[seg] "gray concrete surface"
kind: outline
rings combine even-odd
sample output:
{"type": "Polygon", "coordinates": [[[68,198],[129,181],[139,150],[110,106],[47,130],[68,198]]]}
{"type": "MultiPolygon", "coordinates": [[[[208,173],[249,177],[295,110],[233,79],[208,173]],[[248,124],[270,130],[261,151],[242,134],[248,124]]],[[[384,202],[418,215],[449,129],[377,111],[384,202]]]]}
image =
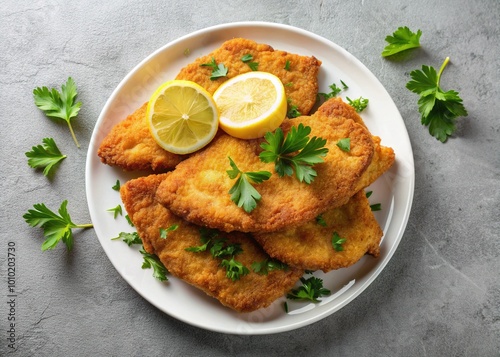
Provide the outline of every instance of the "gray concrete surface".
{"type": "Polygon", "coordinates": [[[52,0],[28,1],[0,0],[0,64],[1,161],[0,328],[0,356],[250,356],[259,355],[398,356],[500,356],[500,90],[500,1],[442,0],[271,1],[267,0],[241,1],[95,1],[69,2],[52,0]],[[225,22],[259,20],[288,24],[311,31],[344,47],[364,63],[387,88],[404,118],[414,151],[416,180],[413,208],[404,237],[392,260],[371,286],[348,306],[315,324],[294,331],[268,336],[239,336],[214,333],[184,324],[157,310],[128,286],[109,262],[92,229],[77,233],[74,250],[70,254],[61,246],[51,252],[41,252],[42,231],[28,227],[21,217],[34,203],[43,202],[54,209],[66,198],[74,221],[89,221],[84,182],[86,153],[93,127],[107,98],[124,76],[147,55],[170,41],[201,28],[225,22]],[[420,123],[415,96],[404,87],[410,72],[424,64],[438,67],[447,55],[452,61],[442,78],[443,87],[459,91],[470,116],[458,120],[458,133],[445,144],[436,141],[420,123]],[[45,118],[33,103],[32,91],[37,85],[58,86],[70,75],[76,80],[83,107],[73,126],[83,147],[75,149],[66,128],[45,118]],[[46,136],[52,136],[68,156],[51,181],[28,166],[24,153],[46,136]],[[385,60],[380,56],[385,37],[401,25],[422,30],[422,48],[403,62],[385,60]],[[9,310],[7,271],[8,242],[15,242],[16,265],[15,350],[8,346],[9,310]]]}

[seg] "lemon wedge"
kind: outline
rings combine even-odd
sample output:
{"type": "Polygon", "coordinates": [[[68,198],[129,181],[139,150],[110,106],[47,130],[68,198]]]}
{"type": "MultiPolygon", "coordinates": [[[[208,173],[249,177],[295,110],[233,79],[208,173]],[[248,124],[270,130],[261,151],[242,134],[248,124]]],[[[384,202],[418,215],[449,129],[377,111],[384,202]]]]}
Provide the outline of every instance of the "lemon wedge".
{"type": "Polygon", "coordinates": [[[250,139],[263,137],[266,132],[273,131],[280,126],[286,116],[287,104],[285,89],[280,79],[274,75],[266,72],[252,71],[233,77],[222,84],[215,92],[213,97],[220,111],[219,126],[228,134],[241,139],[250,139]]]}
{"type": "Polygon", "coordinates": [[[172,80],[161,85],[151,97],[148,103],[146,115],[151,133],[156,142],[164,149],[175,154],[187,154],[198,150],[207,145],[214,137],[218,129],[219,111],[211,95],[202,87],[194,82],[183,80],[172,80]]]}

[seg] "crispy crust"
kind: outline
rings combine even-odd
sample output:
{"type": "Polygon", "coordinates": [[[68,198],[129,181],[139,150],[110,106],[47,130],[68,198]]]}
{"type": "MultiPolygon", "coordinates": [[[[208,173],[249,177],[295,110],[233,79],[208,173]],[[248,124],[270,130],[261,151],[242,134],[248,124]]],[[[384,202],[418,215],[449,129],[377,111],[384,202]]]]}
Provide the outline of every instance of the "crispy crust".
{"type": "MultiPolygon", "coordinates": [[[[317,76],[321,62],[314,57],[302,56],[281,51],[275,51],[271,46],[257,43],[247,39],[237,38],[224,42],[220,47],[209,54],[199,58],[182,69],[176,78],[197,82],[209,92],[213,93],[224,81],[237,75],[251,71],[250,67],[240,59],[244,54],[252,54],[254,61],[259,63],[259,70],[272,73],[278,77],[285,85],[286,95],[302,114],[307,114],[315,104],[318,88],[317,76]],[[207,67],[202,67],[201,64],[210,62],[213,57],[217,63],[223,63],[229,68],[227,76],[216,80],[210,80],[211,69],[207,67]],[[284,68],[288,60],[290,64],[290,70],[284,68]]],[[[147,102],[132,114],[115,126],[102,142],[98,151],[98,155],[103,163],[113,166],[117,166],[129,171],[142,170],[148,170],[158,173],[165,172],[173,168],[188,156],[169,153],[160,147],[151,136],[145,115],[147,102]]]]}
{"type": "MultiPolygon", "coordinates": [[[[200,238],[199,227],[188,223],[175,216],[167,209],[156,201],[155,195],[158,185],[170,174],[162,174],[143,177],[129,181],[121,187],[120,191],[123,203],[143,242],[144,248],[150,253],[156,254],[171,274],[202,290],[207,294],[217,299],[224,305],[240,312],[248,312],[269,306],[274,301],[290,290],[304,273],[301,269],[293,268],[286,270],[274,270],[263,276],[252,271],[234,282],[225,276],[225,270],[220,265],[220,261],[212,257],[209,252],[197,253],[185,251],[187,247],[200,245],[200,238]],[[167,239],[160,239],[159,228],[167,228],[174,224],[179,224],[178,229],[169,233],[167,239]]],[[[243,252],[237,255],[236,259],[250,269],[253,262],[260,262],[269,257],[249,235],[236,232],[224,235],[230,242],[241,244],[243,252]]]]}
{"type": "Polygon", "coordinates": [[[320,225],[314,220],[299,226],[272,233],[256,233],[252,235],[269,255],[290,265],[308,270],[322,270],[326,272],[332,270],[351,266],[367,253],[377,257],[379,253],[379,244],[383,233],[370,209],[370,205],[364,191],[360,191],[351,198],[348,203],[340,207],[328,210],[321,215],[328,226],[324,227],[320,225]],[[342,245],[343,251],[336,251],[332,245],[332,236],[334,232],[346,240],[342,245]]]}
{"type": "MultiPolygon", "coordinates": [[[[295,225],[309,221],[328,208],[338,207],[346,203],[354,193],[361,176],[371,162],[374,149],[371,136],[367,129],[348,118],[326,116],[321,109],[310,117],[303,116],[285,121],[282,127],[285,133],[300,123],[312,127],[311,136],[319,136],[327,140],[326,146],[329,150],[324,162],[315,166],[317,177],[310,185],[300,182],[294,177],[279,177],[276,173],[268,180],[256,186],[262,197],[256,209],[249,214],[232,202],[228,193],[234,183],[225,172],[229,169],[228,155],[232,158],[242,171],[265,171],[274,172],[274,164],[260,162],[258,155],[261,150],[259,140],[240,140],[223,134],[206,149],[196,154],[179,164],[169,177],[162,182],[157,193],[158,200],[177,215],[193,223],[225,231],[260,232],[269,232],[282,229],[286,226],[295,225]],[[341,138],[351,138],[351,149],[348,153],[339,149],[336,144],[341,138]]],[[[329,106],[328,101],[322,106],[329,106]]]]}

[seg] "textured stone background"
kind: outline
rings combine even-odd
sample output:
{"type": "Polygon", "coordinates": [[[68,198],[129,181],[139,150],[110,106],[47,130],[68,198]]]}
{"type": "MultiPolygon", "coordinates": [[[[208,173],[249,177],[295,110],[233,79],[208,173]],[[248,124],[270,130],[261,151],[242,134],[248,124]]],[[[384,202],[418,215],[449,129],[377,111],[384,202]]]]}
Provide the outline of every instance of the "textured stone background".
{"type": "Polygon", "coordinates": [[[281,1],[260,0],[146,1],[0,1],[0,64],[1,161],[0,328],[0,355],[25,356],[180,356],[264,355],[421,356],[500,356],[500,142],[499,102],[500,62],[500,1],[431,0],[281,1]],[[28,227],[21,217],[34,203],[43,202],[55,208],[65,199],[70,199],[68,208],[75,221],[89,221],[84,182],[85,158],[92,129],[107,98],[125,75],[147,55],[170,41],[198,29],[217,24],[245,20],[260,20],[288,24],[312,31],[344,47],[364,63],[387,88],[404,118],[414,150],[416,185],[412,212],[404,238],[390,263],[370,287],[354,301],[330,317],[305,328],[270,336],[234,336],[210,332],[186,325],[158,311],[128,286],[109,262],[92,229],[78,233],[74,250],[69,255],[62,246],[51,252],[41,252],[42,232],[28,227]],[[410,72],[424,64],[439,67],[446,55],[452,59],[443,76],[442,87],[459,91],[470,116],[458,120],[457,134],[444,145],[434,139],[420,123],[415,96],[404,87],[410,72]],[[32,90],[37,86],[59,87],[70,74],[75,79],[83,106],[74,126],[83,148],[75,149],[66,128],[45,118],[33,103],[32,90]],[[50,135],[69,155],[51,181],[27,166],[24,153],[50,135]],[[385,36],[402,26],[423,30],[422,48],[404,62],[387,61],[380,56],[385,36]],[[16,312],[17,352],[7,348],[7,241],[17,242],[17,301],[16,312]]]}

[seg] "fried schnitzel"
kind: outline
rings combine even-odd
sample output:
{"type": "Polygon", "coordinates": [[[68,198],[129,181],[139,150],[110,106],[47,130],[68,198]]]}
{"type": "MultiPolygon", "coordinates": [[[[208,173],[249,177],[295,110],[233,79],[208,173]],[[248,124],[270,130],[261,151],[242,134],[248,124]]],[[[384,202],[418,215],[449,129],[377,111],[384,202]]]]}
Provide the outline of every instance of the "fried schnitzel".
{"type": "Polygon", "coordinates": [[[144,171],[151,170],[157,172],[162,172],[174,167],[186,157],[185,155],[179,155],[171,153],[165,150],[158,145],[152,136],[146,120],[146,112],[147,102],[124,120],[113,127],[111,131],[102,142],[98,150],[98,155],[103,163],[113,166],[117,166],[130,171],[144,171]]]}
{"type": "Polygon", "coordinates": [[[301,114],[306,115],[310,112],[316,102],[318,90],[317,76],[322,62],[312,56],[303,56],[273,49],[270,45],[257,43],[248,39],[236,38],[224,42],[221,47],[210,53],[199,58],[182,69],[175,79],[192,80],[205,88],[208,92],[213,93],[225,81],[240,74],[252,71],[248,63],[241,60],[245,56],[251,55],[251,62],[257,63],[257,70],[271,73],[278,77],[285,86],[286,97],[295,105],[301,114]],[[228,69],[227,76],[213,80],[210,79],[212,68],[200,65],[212,62],[212,58],[218,64],[223,63],[228,69]]]}
{"type": "Polygon", "coordinates": [[[327,226],[322,226],[314,220],[296,227],[288,228],[278,232],[252,234],[257,241],[270,256],[284,262],[289,265],[308,270],[322,270],[326,272],[334,269],[345,268],[357,262],[361,257],[367,253],[377,257],[379,253],[379,244],[383,233],[371,211],[369,202],[363,190],[352,197],[347,204],[337,208],[328,210],[321,215],[327,226]],[[337,243],[337,249],[343,249],[337,252],[332,241],[336,239],[346,239],[341,243],[337,243]],[[338,234],[334,238],[334,233],[338,234]]]}
{"type": "Polygon", "coordinates": [[[243,251],[234,258],[248,268],[251,272],[234,281],[226,277],[226,273],[219,260],[213,257],[208,251],[199,253],[186,251],[186,248],[200,245],[200,227],[190,224],[175,216],[166,208],[156,201],[155,194],[158,186],[170,173],[143,177],[129,181],[121,187],[120,192],[126,210],[135,226],[147,252],[156,254],[171,274],[202,290],[207,294],[217,299],[224,305],[240,312],[248,312],[268,306],[292,288],[304,272],[300,269],[290,267],[285,270],[272,270],[266,275],[257,274],[251,270],[252,263],[265,261],[269,257],[249,235],[237,232],[226,234],[221,233],[220,236],[226,238],[228,242],[240,244],[243,251]],[[168,233],[168,237],[164,240],[160,236],[160,228],[167,228],[175,224],[179,225],[177,229],[168,233]]]}
{"type": "Polygon", "coordinates": [[[255,232],[260,231],[270,232],[311,220],[319,214],[329,208],[334,208],[345,204],[354,193],[361,176],[372,160],[374,147],[371,135],[367,129],[350,119],[323,115],[330,104],[328,100],[313,116],[303,116],[285,121],[281,127],[285,133],[300,123],[311,128],[311,137],[316,136],[321,137],[327,141],[325,147],[329,149],[323,163],[315,165],[317,176],[311,184],[301,183],[294,177],[289,176],[279,177],[276,173],[256,187],[262,197],[254,211],[247,213],[231,201],[228,192],[234,183],[229,177],[226,171],[230,169],[228,157],[232,158],[242,172],[265,171],[274,172],[274,164],[261,162],[258,155],[262,151],[259,140],[242,140],[226,135],[221,135],[209,147],[178,164],[176,168],[160,185],[157,192],[157,199],[175,214],[193,223],[225,231],[255,232]],[[336,144],[342,138],[350,138],[351,148],[349,152],[342,151],[336,144]]]}
{"type": "MultiPolygon", "coordinates": [[[[371,162],[367,169],[363,174],[356,188],[356,192],[370,185],[379,177],[392,166],[395,160],[395,154],[392,148],[381,145],[381,138],[373,135],[372,138],[374,145],[374,154],[371,162]]],[[[322,113],[323,116],[332,117],[341,117],[354,120],[357,123],[366,127],[365,123],[361,117],[352,106],[346,105],[341,98],[336,97],[329,100],[328,105],[320,106],[318,110],[322,113]]]]}
{"type": "MultiPolygon", "coordinates": [[[[199,84],[212,94],[224,81],[235,76],[252,70],[241,58],[245,55],[251,55],[253,63],[258,63],[258,70],[272,73],[278,77],[285,85],[286,96],[298,109],[302,114],[308,114],[314,105],[318,90],[318,83],[317,76],[321,62],[314,57],[302,56],[282,51],[275,50],[269,45],[257,43],[248,39],[236,38],[227,41],[211,53],[197,59],[192,63],[181,69],[176,78],[193,81],[199,84]],[[200,65],[211,62],[212,58],[218,63],[223,63],[228,69],[227,76],[213,80],[210,79],[211,73],[211,68],[200,65]]],[[[168,152],[161,148],[151,136],[145,115],[147,103],[126,118],[126,119],[115,125],[102,142],[98,150],[98,155],[103,163],[120,167],[126,170],[151,170],[155,172],[164,172],[171,169],[186,157],[168,152]]]]}

